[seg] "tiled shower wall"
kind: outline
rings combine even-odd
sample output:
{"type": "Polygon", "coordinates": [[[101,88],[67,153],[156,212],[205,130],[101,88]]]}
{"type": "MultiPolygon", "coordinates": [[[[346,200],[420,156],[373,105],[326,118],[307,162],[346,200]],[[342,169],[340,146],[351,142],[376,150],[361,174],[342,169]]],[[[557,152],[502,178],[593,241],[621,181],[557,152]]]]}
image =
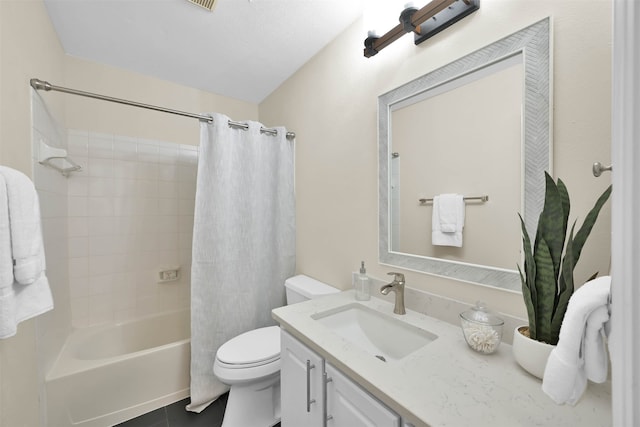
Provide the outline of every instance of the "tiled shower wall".
{"type": "Polygon", "coordinates": [[[165,311],[188,308],[190,304],[190,285],[191,247],[198,153],[196,146],[155,141],[76,130],[68,130],[68,151],[70,156],[83,167],[82,171],[72,174],[68,180],[69,279],[73,327],[84,327],[107,322],[126,320],[165,311]],[[179,268],[179,280],[170,282],[158,283],[160,269],[179,268]]]}
{"type": "Polygon", "coordinates": [[[71,328],[71,320],[68,279],[67,197],[67,179],[56,170],[39,164],[40,142],[56,148],[66,148],[66,131],[52,115],[37,92],[32,91],[31,101],[32,123],[32,155],[33,181],[38,193],[42,222],[42,230],[46,261],[46,273],[54,300],[54,309],[37,317],[37,325],[39,368],[43,370],[42,379],[54,361],[71,328]]]}

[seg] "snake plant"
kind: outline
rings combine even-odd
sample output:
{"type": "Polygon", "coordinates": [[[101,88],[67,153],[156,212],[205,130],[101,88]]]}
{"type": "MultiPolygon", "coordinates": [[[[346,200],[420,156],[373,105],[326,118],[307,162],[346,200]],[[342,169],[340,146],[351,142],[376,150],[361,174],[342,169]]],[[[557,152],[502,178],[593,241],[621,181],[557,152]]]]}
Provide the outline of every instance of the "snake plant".
{"type": "Polygon", "coordinates": [[[559,178],[556,184],[549,174],[545,172],[545,196],[544,207],[539,219],[533,248],[523,220],[520,215],[523,238],[524,260],[524,270],[518,266],[522,284],[522,291],[528,315],[530,338],[553,345],[557,344],[561,325],[571,296],[574,291],[573,270],[580,256],[583,247],[596,221],[601,209],[611,195],[611,186],[602,194],[586,217],[580,229],[574,235],[575,221],[566,239],[570,206],[568,191],[564,183],[559,178]]]}

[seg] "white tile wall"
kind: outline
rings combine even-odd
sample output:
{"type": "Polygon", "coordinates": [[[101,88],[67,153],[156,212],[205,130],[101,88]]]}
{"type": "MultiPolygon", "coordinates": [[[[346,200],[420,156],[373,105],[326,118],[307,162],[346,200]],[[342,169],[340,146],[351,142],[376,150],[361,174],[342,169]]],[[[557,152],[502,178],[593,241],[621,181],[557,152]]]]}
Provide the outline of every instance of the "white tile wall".
{"type": "MultiPolygon", "coordinates": [[[[50,146],[65,148],[65,131],[47,109],[43,101],[36,92],[32,91],[31,97],[32,149],[32,178],[39,196],[42,220],[42,227],[48,278],[54,301],[54,309],[35,318],[37,331],[36,348],[38,356],[39,399],[46,403],[46,395],[44,391],[44,379],[60,350],[71,328],[70,288],[68,275],[67,228],[67,179],[58,172],[38,163],[39,143],[43,141],[50,146]]],[[[46,404],[41,406],[40,420],[45,420],[46,404]]]]}
{"type": "Polygon", "coordinates": [[[83,327],[106,322],[125,320],[164,311],[185,308],[190,305],[190,280],[191,246],[197,165],[198,147],[76,130],[69,130],[68,135],[68,152],[84,168],[80,173],[74,173],[68,180],[68,213],[69,281],[73,326],[83,327]],[[180,266],[180,281],[157,284],[159,269],[172,266],[180,266]]]}
{"type": "Polygon", "coordinates": [[[190,273],[193,212],[198,152],[194,146],[77,130],[64,130],[53,119],[39,96],[33,94],[33,177],[40,196],[48,271],[56,307],[42,324],[40,334],[56,354],[71,326],[84,327],[100,323],[130,319],[158,312],[188,307],[190,303],[190,273]],[[69,156],[84,168],[66,178],[56,171],[38,164],[38,143],[40,139],[53,146],[67,149],[69,156]],[[161,267],[181,266],[180,281],[157,284],[157,272],[161,267]]]}

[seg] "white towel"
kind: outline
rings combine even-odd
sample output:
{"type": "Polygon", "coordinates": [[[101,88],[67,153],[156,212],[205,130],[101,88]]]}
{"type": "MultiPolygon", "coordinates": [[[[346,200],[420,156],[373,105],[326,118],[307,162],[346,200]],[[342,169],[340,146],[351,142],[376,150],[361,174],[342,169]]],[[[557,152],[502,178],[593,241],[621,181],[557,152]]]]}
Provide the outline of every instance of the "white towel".
{"type": "Polygon", "coordinates": [[[432,224],[432,244],[439,246],[447,246],[462,247],[462,233],[464,225],[465,215],[465,203],[462,195],[456,194],[442,194],[444,195],[435,196],[433,201],[432,224]]]}
{"type": "Polygon", "coordinates": [[[0,173],[4,178],[6,184],[9,210],[9,217],[11,237],[11,250],[14,261],[14,276],[16,281],[21,284],[26,285],[33,283],[40,278],[45,269],[45,260],[41,229],[40,212],[37,193],[31,180],[24,174],[11,168],[0,166],[0,173]]]}
{"type": "MultiPolygon", "coordinates": [[[[17,282],[14,277],[13,252],[12,242],[14,234],[12,229],[13,223],[10,216],[13,201],[20,196],[12,186],[16,181],[11,179],[11,185],[5,177],[8,169],[14,177],[13,172],[18,172],[4,167],[0,167],[0,339],[10,337],[16,334],[18,323],[43,313],[53,308],[53,301],[47,278],[44,272],[44,253],[42,253],[42,268],[39,272],[38,277],[26,286],[17,282]],[[14,193],[13,199],[9,194],[14,193]]],[[[42,238],[40,230],[39,206],[35,190],[31,184],[32,193],[24,194],[32,203],[35,199],[35,208],[38,213],[37,222],[38,233],[34,238],[38,239],[40,247],[42,247],[42,238]]],[[[20,185],[20,189],[28,192],[29,190],[20,185]]],[[[23,247],[33,247],[34,245],[27,244],[23,247]]],[[[36,273],[28,273],[32,276],[36,273]]]]}
{"type": "Polygon", "coordinates": [[[12,288],[1,289],[0,302],[0,339],[9,338],[17,333],[17,324],[53,309],[53,300],[47,277],[42,274],[37,281],[28,286],[18,285],[14,280],[12,288]]]}
{"type": "Polygon", "coordinates": [[[552,351],[547,362],[543,379],[542,390],[558,404],[576,404],[586,389],[587,381],[604,382],[608,374],[608,357],[605,341],[607,323],[609,319],[608,301],[609,297],[611,280],[610,276],[603,276],[586,283],[575,291],[571,298],[561,327],[558,345],[552,351]]]}
{"type": "Polygon", "coordinates": [[[588,317],[586,327],[584,343],[584,353],[585,369],[588,380],[598,383],[606,382],[608,375],[608,366],[609,364],[605,326],[610,320],[609,307],[602,306],[595,309],[592,314],[588,317]]]}
{"type": "Polygon", "coordinates": [[[5,181],[2,175],[0,173],[0,296],[2,289],[10,288],[14,280],[13,271],[13,263],[11,247],[11,242],[8,200],[7,191],[5,181]]]}
{"type": "Polygon", "coordinates": [[[15,305],[13,299],[13,262],[11,254],[11,241],[9,223],[8,201],[5,181],[2,175],[0,175],[0,337],[7,337],[15,334],[15,305]]]}

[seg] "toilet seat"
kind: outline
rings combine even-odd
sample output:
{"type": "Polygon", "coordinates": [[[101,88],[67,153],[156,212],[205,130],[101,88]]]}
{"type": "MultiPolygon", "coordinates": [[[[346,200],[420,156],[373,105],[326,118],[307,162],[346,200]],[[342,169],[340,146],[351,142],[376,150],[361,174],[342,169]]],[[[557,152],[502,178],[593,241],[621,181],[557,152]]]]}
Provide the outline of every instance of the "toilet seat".
{"type": "Polygon", "coordinates": [[[279,377],[281,363],[280,358],[280,328],[275,326],[248,331],[232,339],[221,346],[216,354],[213,370],[215,375],[223,382],[231,385],[252,382],[262,378],[279,377]]]}
{"type": "Polygon", "coordinates": [[[213,368],[213,372],[218,379],[224,383],[231,385],[258,381],[258,380],[272,377],[279,378],[281,363],[279,358],[274,361],[257,366],[253,366],[249,367],[245,366],[231,366],[223,364],[216,358],[213,368]]]}
{"type": "Polygon", "coordinates": [[[224,344],[218,350],[216,356],[216,361],[219,365],[229,369],[242,369],[266,365],[280,360],[280,328],[277,326],[270,326],[249,331],[235,337],[224,344]]]}

